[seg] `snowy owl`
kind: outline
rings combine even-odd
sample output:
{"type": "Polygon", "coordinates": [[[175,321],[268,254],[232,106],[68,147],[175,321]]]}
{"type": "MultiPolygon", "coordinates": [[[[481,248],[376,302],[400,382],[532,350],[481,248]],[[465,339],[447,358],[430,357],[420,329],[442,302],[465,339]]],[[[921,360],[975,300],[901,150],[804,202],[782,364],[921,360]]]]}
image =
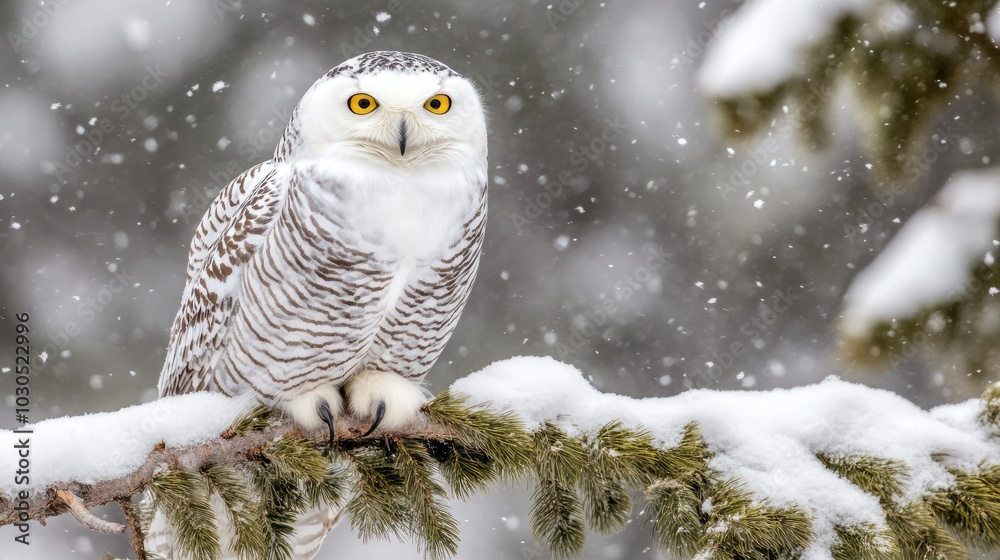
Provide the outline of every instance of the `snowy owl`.
{"type": "Polygon", "coordinates": [[[186,282],[159,383],[160,396],[204,390],[234,395],[252,391],[262,403],[280,408],[305,429],[328,425],[342,409],[342,387],[348,412],[390,429],[403,427],[426,399],[418,384],[441,353],[458,320],[476,275],[486,220],[486,123],[479,96],[471,83],[441,63],[421,55],[397,52],[370,52],[342,63],[311,85],[295,109],[272,158],[249,169],[224,188],[204,216],[191,243],[186,282]]]}
{"type": "Polygon", "coordinates": [[[476,276],[485,229],[487,184],[487,129],[482,105],[474,84],[441,63],[422,55],[399,52],[370,52],[344,62],[316,80],[299,101],[271,159],[248,169],[222,190],[204,216],[191,243],[186,282],[158,386],[160,396],[205,390],[234,395],[252,393],[263,403],[280,409],[306,430],[328,426],[332,438],[335,417],[344,411],[387,429],[400,429],[416,416],[427,397],[418,384],[438,358],[455,327],[476,276]]]}

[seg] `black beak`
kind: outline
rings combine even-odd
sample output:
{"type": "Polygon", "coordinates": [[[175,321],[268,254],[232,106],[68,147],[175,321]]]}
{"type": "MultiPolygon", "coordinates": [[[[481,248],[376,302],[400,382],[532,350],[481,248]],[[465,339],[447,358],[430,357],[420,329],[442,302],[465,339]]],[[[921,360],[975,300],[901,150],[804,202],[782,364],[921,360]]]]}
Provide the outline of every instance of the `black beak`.
{"type": "Polygon", "coordinates": [[[405,155],[406,144],[407,136],[407,127],[405,118],[400,118],[400,124],[399,141],[400,151],[401,155],[405,155]]]}

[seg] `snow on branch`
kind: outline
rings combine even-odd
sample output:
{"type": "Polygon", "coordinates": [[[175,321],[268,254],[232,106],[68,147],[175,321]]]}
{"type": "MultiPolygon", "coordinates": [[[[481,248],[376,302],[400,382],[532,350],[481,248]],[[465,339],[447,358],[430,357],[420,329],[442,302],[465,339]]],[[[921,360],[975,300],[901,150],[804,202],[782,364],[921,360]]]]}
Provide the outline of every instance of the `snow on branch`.
{"type": "MultiPolygon", "coordinates": [[[[338,420],[338,444],[325,451],[322,433],[302,435],[287,423],[268,422],[264,411],[247,412],[247,402],[211,395],[183,395],[113,413],[47,421],[33,426],[38,452],[28,506],[32,520],[65,511],[50,498],[57,491],[69,492],[89,507],[150,490],[153,504],[184,532],[180,538],[203,559],[219,556],[218,527],[204,497],[215,488],[237,525],[234,546],[246,551],[280,551],[282,546],[262,543],[287,537],[290,518],[318,500],[347,504],[346,515],[362,537],[409,536],[431,557],[448,557],[457,550],[458,528],[446,500],[447,491],[460,499],[508,481],[531,479],[534,489],[531,523],[535,538],[560,558],[580,553],[588,532],[619,532],[633,517],[635,499],[659,549],[681,558],[798,557],[809,559],[965,557],[965,547],[1000,548],[1000,387],[992,388],[984,398],[925,411],[893,393],[831,379],[814,386],[763,392],[690,391],[674,397],[639,399],[600,393],[574,368],[547,358],[517,358],[497,363],[463,379],[425,406],[424,423],[406,432],[355,440],[363,427],[346,418],[338,420]],[[113,448],[115,437],[123,442],[121,452],[103,475],[92,466],[100,453],[75,442],[89,433],[113,448]],[[158,407],[171,412],[165,421],[141,425],[158,407]]],[[[16,522],[14,487],[4,486],[0,524],[16,522]]],[[[0,448],[19,435],[0,431],[0,448]]]]}
{"type": "MultiPolygon", "coordinates": [[[[326,443],[329,437],[325,429],[306,435],[289,422],[273,422],[257,432],[233,427],[233,422],[248,422],[256,411],[266,420],[266,411],[257,411],[246,399],[233,399],[217,394],[198,393],[171,397],[114,412],[52,419],[28,427],[34,433],[24,434],[0,430],[0,445],[11,447],[19,440],[32,439],[31,485],[19,486],[12,484],[14,477],[5,478],[0,499],[0,525],[40,519],[70,511],[74,513],[138,494],[166,467],[195,472],[213,465],[228,465],[253,461],[269,443],[288,437],[303,437],[316,443],[326,443]],[[144,422],[165,411],[164,422],[144,422]],[[147,442],[149,446],[129,442],[147,442]],[[113,442],[120,437],[121,446],[113,442]],[[19,498],[23,491],[28,497],[19,498]]],[[[337,437],[340,441],[363,434],[369,425],[342,416],[336,423],[337,437]]],[[[407,432],[412,438],[447,439],[441,430],[426,426],[407,432]]],[[[0,460],[0,470],[13,473],[19,469],[9,456],[0,460]]]]}
{"type": "MultiPolygon", "coordinates": [[[[829,146],[835,120],[842,123],[845,110],[856,115],[851,131],[856,131],[870,172],[883,191],[897,188],[892,184],[908,185],[923,176],[931,164],[965,135],[963,121],[942,123],[941,114],[949,110],[955,94],[978,85],[985,94],[997,95],[991,79],[1000,68],[1000,53],[991,34],[1000,28],[998,16],[984,14],[983,5],[973,2],[901,2],[889,0],[746,0],[730,15],[724,10],[720,26],[713,28],[697,78],[700,90],[714,105],[719,130],[730,140],[747,140],[767,134],[780,137],[791,131],[809,150],[829,146]],[[934,40],[926,39],[927,30],[933,30],[934,40]]],[[[688,40],[688,44],[701,48],[701,34],[688,40]]]]}
{"type": "MultiPolygon", "coordinates": [[[[803,558],[828,558],[849,533],[868,527],[884,531],[893,516],[874,488],[851,478],[869,461],[894,467],[879,470],[894,482],[891,503],[916,504],[954,487],[968,473],[986,473],[1000,481],[1000,440],[995,439],[996,427],[980,423],[984,403],[978,399],[925,411],[896,394],[831,378],[814,386],[762,392],[693,390],[671,398],[637,399],[597,392],[575,368],[540,358],[523,358],[497,364],[453,384],[452,390],[519,412],[530,431],[549,421],[573,435],[594,434],[610,422],[646,427],[658,449],[672,449],[682,443],[687,426],[696,426],[710,456],[707,464],[720,481],[733,481],[757,503],[809,516],[812,535],[803,558]]],[[[711,517],[713,505],[699,503],[696,511],[711,517]]],[[[1000,537],[1000,517],[991,529],[994,542],[1000,537]]],[[[999,493],[986,500],[1000,513],[999,493]]],[[[714,520],[720,529],[725,520],[714,520]]]]}
{"type": "Polygon", "coordinates": [[[845,306],[842,327],[848,338],[870,338],[879,326],[898,320],[910,320],[928,311],[968,298],[975,269],[984,264],[991,264],[1000,222],[1000,170],[958,172],[941,189],[931,204],[917,212],[873,261],[855,278],[844,297],[845,306]]]}
{"type": "Polygon", "coordinates": [[[830,41],[838,21],[849,15],[857,15],[870,11],[878,3],[870,0],[798,0],[794,2],[783,0],[750,0],[735,14],[707,50],[706,59],[698,74],[699,87],[710,97],[727,99],[755,93],[764,94],[772,91],[791,79],[805,75],[806,71],[802,63],[802,54],[811,47],[830,41]]]}
{"type": "Polygon", "coordinates": [[[845,294],[840,330],[843,352],[848,359],[862,363],[879,362],[894,367],[919,353],[933,358],[943,371],[955,371],[954,382],[971,378],[973,395],[982,389],[983,364],[995,364],[998,357],[994,342],[1000,330],[994,318],[997,312],[997,240],[1000,234],[1000,170],[988,169],[955,173],[945,184],[932,202],[912,216],[875,259],[858,274],[845,294]],[[981,372],[968,378],[967,372],[981,372]]]}

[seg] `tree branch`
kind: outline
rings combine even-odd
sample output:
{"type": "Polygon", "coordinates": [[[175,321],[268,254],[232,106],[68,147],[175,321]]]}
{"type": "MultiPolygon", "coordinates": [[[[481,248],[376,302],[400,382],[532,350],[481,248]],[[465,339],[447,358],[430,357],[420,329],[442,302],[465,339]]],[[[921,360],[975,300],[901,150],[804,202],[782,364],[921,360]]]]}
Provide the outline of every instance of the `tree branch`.
{"type": "MultiPolygon", "coordinates": [[[[76,513],[117,501],[121,502],[141,492],[159,470],[170,465],[191,473],[216,464],[235,464],[253,461],[265,445],[278,439],[292,435],[302,437],[318,444],[326,444],[330,434],[324,429],[306,434],[290,422],[278,419],[262,430],[225,438],[222,434],[214,440],[192,447],[171,449],[160,446],[151,450],[146,461],[131,474],[90,485],[74,481],[67,481],[51,485],[47,489],[31,492],[27,499],[9,501],[0,497],[0,526],[23,522],[27,519],[40,520],[72,511],[85,526],[97,530],[76,513]]],[[[357,443],[385,438],[391,434],[380,430],[363,440],[358,437],[368,429],[368,424],[351,418],[337,418],[335,443],[350,447],[357,443]]],[[[448,431],[424,420],[403,434],[410,438],[444,441],[452,439],[448,431]]]]}
{"type": "Polygon", "coordinates": [[[119,498],[117,500],[123,512],[130,531],[130,543],[137,556],[137,560],[147,560],[147,557],[144,545],[145,537],[145,532],[139,515],[130,497],[128,498],[119,498]]]}
{"type": "Polygon", "coordinates": [[[332,453],[325,453],[328,431],[304,433],[285,419],[271,419],[264,408],[247,409],[244,401],[206,394],[181,395],[91,418],[58,418],[33,426],[40,445],[37,485],[20,500],[0,502],[0,525],[58,515],[74,504],[81,522],[92,528],[108,528],[85,510],[117,500],[125,510],[139,558],[144,539],[129,497],[145,490],[178,537],[173,545],[150,551],[167,558],[183,556],[216,557],[222,531],[249,557],[263,557],[270,550],[288,550],[296,516],[317,503],[340,504],[362,538],[411,537],[430,557],[450,555],[459,539],[444,493],[463,498],[506,481],[534,480],[531,530],[541,544],[559,558],[580,553],[588,530],[604,533],[619,531],[634,514],[634,496],[661,552],[686,559],[712,553],[719,557],[796,557],[809,546],[829,551],[834,559],[928,557],[946,549],[950,558],[962,558],[966,547],[1000,549],[1000,451],[997,428],[1000,391],[993,385],[982,399],[924,410],[891,393],[831,379],[814,386],[765,392],[692,391],[678,397],[640,400],[600,393],[575,368],[544,358],[518,358],[495,364],[460,381],[425,405],[421,418],[406,430],[361,438],[369,423],[339,417],[332,453]],[[102,432],[104,443],[121,442],[122,454],[103,461],[102,446],[75,446],[77,434],[102,432]],[[220,526],[209,500],[218,497],[230,522],[220,526]],[[91,485],[54,479],[101,480],[91,485]]]}
{"type": "Polygon", "coordinates": [[[57,500],[61,502],[68,508],[70,512],[81,524],[90,529],[97,532],[110,535],[119,534],[125,531],[125,526],[117,523],[111,522],[98,518],[90,511],[79,497],[64,490],[55,488],[54,493],[57,500]]]}

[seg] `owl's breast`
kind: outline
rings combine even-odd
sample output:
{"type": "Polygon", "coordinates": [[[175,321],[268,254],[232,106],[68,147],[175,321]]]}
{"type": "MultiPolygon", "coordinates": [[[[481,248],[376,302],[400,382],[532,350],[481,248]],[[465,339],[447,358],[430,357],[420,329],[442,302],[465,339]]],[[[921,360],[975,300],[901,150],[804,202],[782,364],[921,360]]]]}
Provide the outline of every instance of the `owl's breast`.
{"type": "Polygon", "coordinates": [[[318,168],[312,179],[302,184],[315,211],[328,216],[344,230],[380,247],[400,261],[428,261],[439,257],[463,237],[463,226],[469,213],[478,206],[482,196],[482,186],[460,169],[430,169],[420,172],[413,170],[398,173],[382,172],[375,168],[347,164],[334,167],[318,168]]]}
{"type": "Polygon", "coordinates": [[[222,359],[221,387],[232,393],[242,385],[244,371],[260,371],[257,392],[266,399],[326,383],[340,384],[359,367],[395,372],[413,378],[421,378],[441,353],[455,325],[475,277],[485,220],[484,189],[478,197],[469,189],[425,183],[384,180],[363,186],[342,186],[323,177],[293,178],[279,216],[248,264],[239,293],[238,309],[222,359]]]}

